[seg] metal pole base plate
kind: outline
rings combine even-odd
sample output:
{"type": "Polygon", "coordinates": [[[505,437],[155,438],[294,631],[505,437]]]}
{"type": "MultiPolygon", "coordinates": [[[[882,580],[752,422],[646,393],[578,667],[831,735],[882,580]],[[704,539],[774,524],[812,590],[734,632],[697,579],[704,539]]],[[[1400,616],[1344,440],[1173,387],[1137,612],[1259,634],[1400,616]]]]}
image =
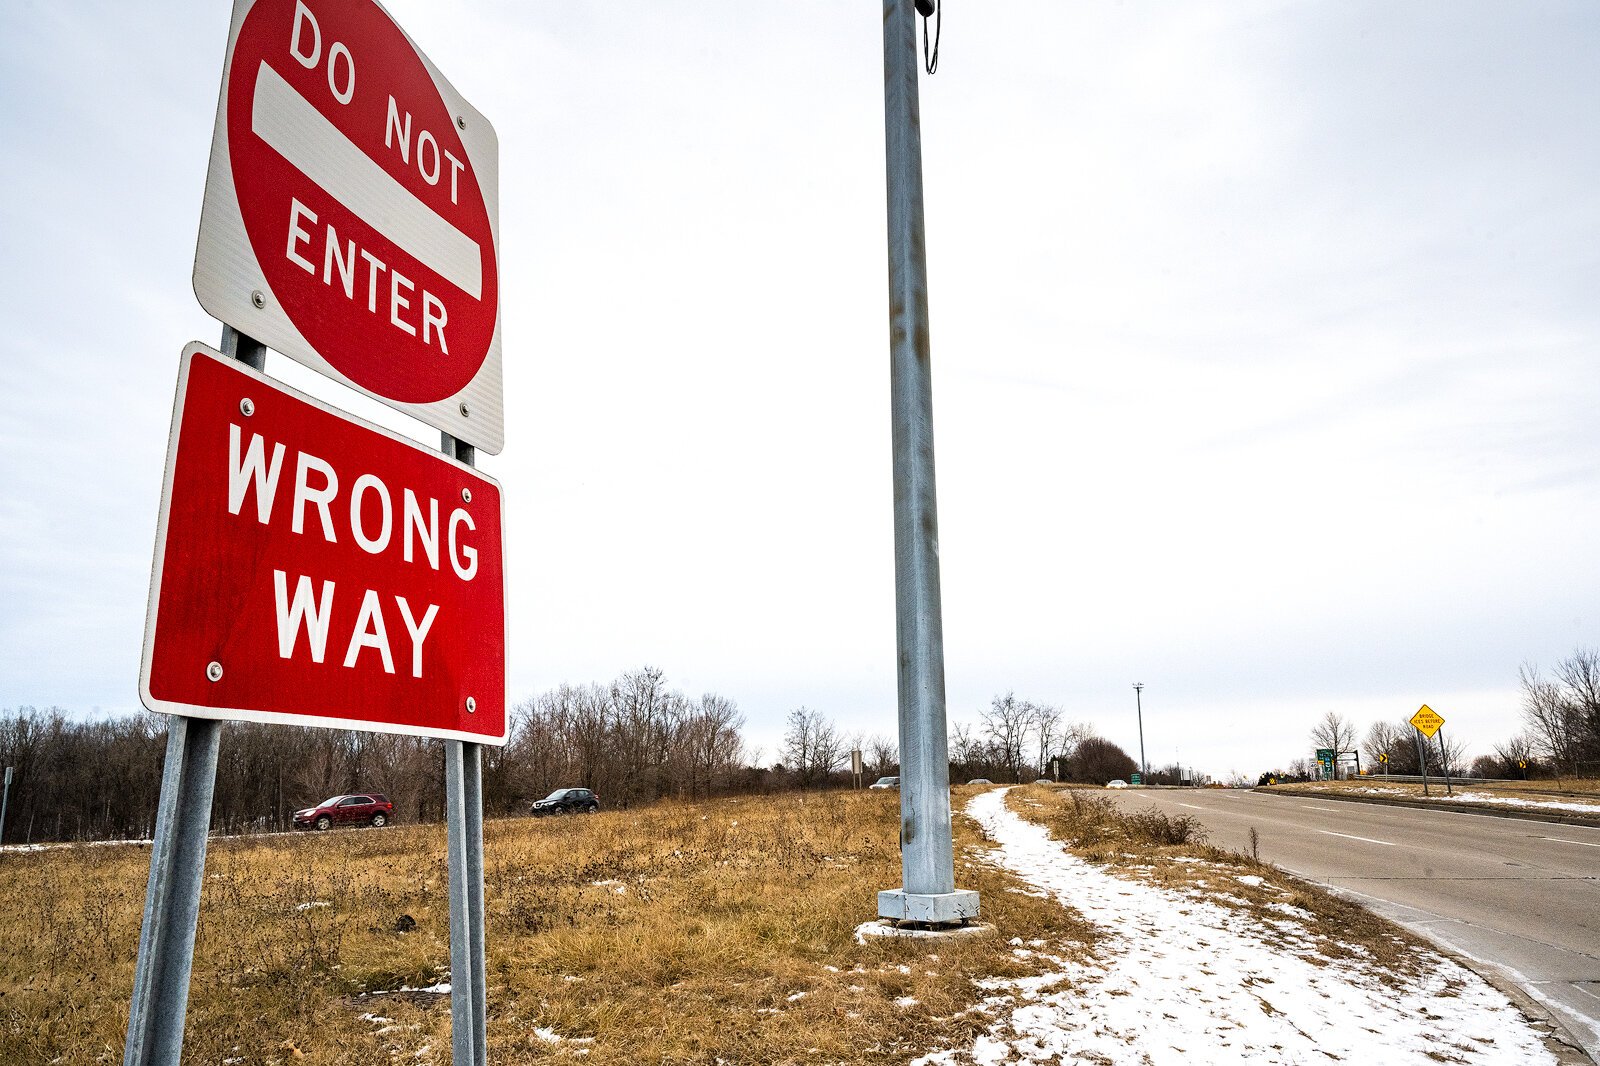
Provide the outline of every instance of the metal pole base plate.
{"type": "Polygon", "coordinates": [[[974,891],[958,890],[953,892],[932,894],[907,892],[903,888],[878,892],[878,913],[880,917],[900,921],[918,922],[933,925],[964,921],[977,917],[979,910],[979,894],[974,891]]]}

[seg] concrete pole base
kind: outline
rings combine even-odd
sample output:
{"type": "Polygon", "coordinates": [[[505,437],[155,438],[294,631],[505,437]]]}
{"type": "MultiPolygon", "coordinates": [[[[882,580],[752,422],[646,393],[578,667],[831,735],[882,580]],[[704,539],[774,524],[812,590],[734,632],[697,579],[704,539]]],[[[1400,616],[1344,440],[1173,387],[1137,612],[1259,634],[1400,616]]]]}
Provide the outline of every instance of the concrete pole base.
{"type": "Polygon", "coordinates": [[[878,892],[878,913],[880,917],[898,921],[909,921],[934,925],[965,921],[976,918],[979,912],[979,896],[977,892],[961,890],[938,894],[906,892],[903,888],[878,892]]]}

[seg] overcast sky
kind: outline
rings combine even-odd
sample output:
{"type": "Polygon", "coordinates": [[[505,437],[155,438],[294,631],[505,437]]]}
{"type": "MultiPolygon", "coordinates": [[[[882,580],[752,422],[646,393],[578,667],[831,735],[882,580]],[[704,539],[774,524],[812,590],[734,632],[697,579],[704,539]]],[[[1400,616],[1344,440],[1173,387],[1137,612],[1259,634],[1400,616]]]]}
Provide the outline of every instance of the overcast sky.
{"type": "MultiPolygon", "coordinates": [[[[1516,669],[1600,640],[1600,6],[1572,3],[952,3],[938,72],[922,86],[947,677],[951,719],[971,721],[997,692],[1050,703],[1137,752],[1132,681],[1144,681],[1148,759],[1251,774],[1308,754],[1312,720],[1333,709],[1365,725],[1431,704],[1475,755],[1517,729],[1516,669]]],[[[499,131],[507,448],[480,462],[507,493],[511,698],[652,663],[686,692],[735,698],[770,761],[788,709],[806,704],[848,729],[893,734],[895,700],[880,7],[871,0],[654,4],[392,1],[388,10],[499,131]]],[[[0,435],[0,707],[59,705],[81,714],[134,712],[150,560],[178,355],[187,340],[217,344],[220,328],[194,301],[190,276],[230,7],[220,0],[142,4],[13,0],[0,7],[0,435]]],[[[433,444],[437,435],[274,355],[269,373],[433,444]]]]}

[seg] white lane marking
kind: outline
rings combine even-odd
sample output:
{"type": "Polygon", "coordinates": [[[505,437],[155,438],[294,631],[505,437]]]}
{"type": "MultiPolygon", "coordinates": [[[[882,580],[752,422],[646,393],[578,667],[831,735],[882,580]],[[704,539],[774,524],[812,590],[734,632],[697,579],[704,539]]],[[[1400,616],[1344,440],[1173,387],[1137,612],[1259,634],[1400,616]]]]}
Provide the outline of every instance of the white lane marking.
{"type": "Polygon", "coordinates": [[[1333,812],[1337,813],[1337,809],[1318,806],[1301,804],[1302,808],[1322,811],[1333,812]]]}
{"type": "Polygon", "coordinates": [[[1198,810],[1202,810],[1205,808],[1195,805],[1186,803],[1178,802],[1178,805],[1186,808],[1198,810]]]}
{"type": "Polygon", "coordinates": [[[1600,847],[1600,843],[1571,840],[1563,838],[1545,837],[1539,838],[1550,841],[1574,844],[1581,846],[1600,847]]]}
{"type": "Polygon", "coordinates": [[[1325,830],[1318,830],[1318,833],[1386,846],[1397,846],[1395,843],[1358,836],[1325,830]]]}
{"type": "Polygon", "coordinates": [[[361,150],[265,62],[260,63],[253,96],[252,131],[321,188],[424,265],[475,299],[482,299],[482,266],[480,245],[425,204],[361,150]]]}

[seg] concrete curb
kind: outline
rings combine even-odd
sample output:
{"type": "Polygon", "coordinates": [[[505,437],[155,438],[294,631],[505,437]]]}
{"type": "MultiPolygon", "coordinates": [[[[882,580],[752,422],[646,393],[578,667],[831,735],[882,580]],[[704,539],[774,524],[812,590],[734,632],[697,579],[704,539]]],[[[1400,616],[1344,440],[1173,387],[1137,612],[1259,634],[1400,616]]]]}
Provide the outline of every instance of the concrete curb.
{"type": "MultiPolygon", "coordinates": [[[[1560,1066],[1592,1066],[1595,1062],[1584,1049],[1578,1038],[1558,1015],[1516,982],[1512,976],[1492,963],[1473,959],[1435,940],[1419,929],[1402,927],[1428,941],[1433,950],[1475,974],[1508,998],[1527,1019],[1560,1066]]],[[[1338,893],[1330,886],[1322,886],[1329,890],[1338,893]]]]}
{"type": "Polygon", "coordinates": [[[1251,791],[1274,796],[1312,798],[1440,811],[1452,813],[1466,813],[1555,824],[1575,825],[1600,829],[1600,814],[1590,815],[1575,812],[1557,811],[1548,812],[1511,809],[1475,804],[1404,799],[1379,796],[1353,795],[1341,792],[1304,790],[1281,791],[1271,786],[1258,786],[1251,791]]]}

